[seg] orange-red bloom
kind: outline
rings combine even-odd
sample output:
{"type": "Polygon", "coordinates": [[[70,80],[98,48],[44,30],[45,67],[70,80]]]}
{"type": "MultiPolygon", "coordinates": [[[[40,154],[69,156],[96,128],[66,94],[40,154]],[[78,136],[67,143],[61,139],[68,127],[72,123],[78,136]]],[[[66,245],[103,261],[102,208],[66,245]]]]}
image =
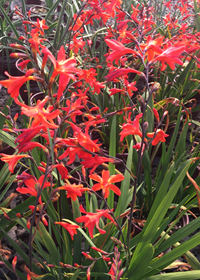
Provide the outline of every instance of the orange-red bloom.
{"type": "Polygon", "coordinates": [[[183,62],[177,57],[180,56],[182,54],[185,49],[185,46],[180,46],[178,47],[170,47],[168,48],[162,53],[155,58],[154,58],[153,62],[156,61],[161,61],[162,64],[161,71],[165,70],[166,66],[165,62],[166,63],[167,63],[173,71],[175,68],[175,63],[180,64],[178,65],[183,65],[183,62]]]}
{"type": "Polygon", "coordinates": [[[142,113],[141,113],[135,117],[134,121],[129,121],[129,123],[126,123],[122,125],[122,131],[120,132],[121,138],[120,136],[120,141],[123,141],[124,137],[128,136],[129,135],[137,135],[141,137],[142,137],[142,133],[140,129],[139,123],[139,119],[142,117],[142,113]]]}
{"type": "Polygon", "coordinates": [[[76,218],[76,221],[80,223],[84,222],[85,224],[85,229],[87,226],[91,238],[93,238],[93,234],[94,226],[96,225],[97,228],[101,234],[107,233],[106,232],[106,231],[99,228],[99,221],[102,216],[103,216],[110,220],[114,223],[114,222],[113,218],[112,218],[109,213],[111,211],[107,209],[105,210],[100,210],[96,209],[97,213],[93,213],[87,212],[85,211],[82,205],[80,205],[80,211],[85,214],[87,215],[76,218]]]}
{"type": "Polygon", "coordinates": [[[99,156],[100,155],[95,155],[94,157],[90,157],[84,158],[84,161],[81,162],[84,167],[86,168],[90,168],[92,167],[91,171],[90,169],[90,174],[92,174],[97,167],[102,164],[106,162],[110,162],[113,163],[114,161],[113,159],[99,156]]]}
{"type": "Polygon", "coordinates": [[[170,136],[167,134],[165,134],[165,132],[163,130],[159,129],[155,132],[149,133],[147,133],[147,136],[151,138],[153,138],[156,132],[156,134],[156,135],[152,142],[153,147],[154,146],[157,145],[160,141],[162,142],[166,142],[165,136],[166,137],[170,136]]]}
{"type": "Polygon", "coordinates": [[[38,126],[33,128],[23,129],[14,129],[17,131],[22,131],[22,133],[16,138],[15,143],[17,143],[18,141],[19,144],[17,148],[19,149],[20,147],[29,142],[37,135],[37,137],[39,133],[44,132],[42,131],[46,128],[45,127],[44,125],[40,125],[38,126]]]}
{"type": "Polygon", "coordinates": [[[65,222],[55,222],[55,224],[59,224],[60,225],[68,231],[71,236],[72,241],[74,237],[74,234],[77,234],[77,230],[76,229],[80,227],[77,225],[73,225],[69,223],[65,222]]]}
{"type": "Polygon", "coordinates": [[[119,77],[126,75],[130,73],[135,73],[139,75],[143,75],[143,73],[134,69],[128,68],[121,68],[123,69],[118,69],[113,72],[112,72],[106,76],[105,75],[105,80],[106,78],[108,82],[113,80],[119,77]]]}
{"type": "Polygon", "coordinates": [[[120,42],[113,39],[105,39],[105,41],[107,44],[113,51],[107,58],[106,60],[108,61],[112,61],[117,60],[122,56],[126,54],[137,54],[137,52],[132,49],[128,48],[127,48],[121,43],[120,42]]]}
{"type": "MultiPolygon", "coordinates": [[[[19,93],[19,90],[24,83],[30,80],[41,81],[42,83],[43,79],[42,78],[35,76],[31,76],[27,74],[24,76],[12,76],[7,73],[9,72],[5,72],[5,74],[10,78],[7,80],[0,81],[0,84],[6,88],[7,88],[8,93],[10,94],[12,98],[14,98],[18,97],[19,93]]],[[[29,73],[31,73],[30,71],[29,73]]]]}
{"type": "Polygon", "coordinates": [[[76,60],[72,57],[66,60],[66,58],[64,46],[61,46],[61,47],[58,53],[57,60],[55,58],[51,52],[46,48],[41,49],[43,54],[44,52],[43,64],[42,62],[42,67],[43,69],[45,65],[48,57],[49,57],[53,64],[54,68],[54,70],[51,76],[50,83],[52,83],[57,75],[60,75],[59,80],[59,85],[57,95],[57,100],[59,100],[62,95],[63,92],[70,80],[70,79],[75,80],[76,78],[74,74],[80,74],[82,70],[75,68],[76,62],[76,60]]]}
{"type": "Polygon", "coordinates": [[[39,18],[37,18],[37,23],[36,23],[32,26],[36,26],[36,27],[42,36],[43,34],[44,36],[44,31],[45,29],[49,29],[50,28],[46,25],[45,24],[45,19],[39,20],[39,18]]]}
{"type": "Polygon", "coordinates": [[[23,145],[21,146],[20,147],[18,152],[20,153],[29,151],[35,148],[36,147],[43,149],[44,152],[48,154],[48,150],[47,147],[46,147],[43,145],[37,142],[28,142],[23,145]]]}
{"type": "MultiPolygon", "coordinates": [[[[50,187],[52,183],[44,181],[44,185],[43,182],[45,176],[43,175],[37,180],[34,176],[27,174],[29,173],[23,172],[22,174],[17,176],[17,180],[20,182],[18,183],[19,187],[15,190],[22,194],[29,194],[33,196],[37,197],[38,193],[43,185],[43,187],[43,188],[50,187]],[[23,183],[27,186],[26,187],[22,187],[23,183]]],[[[39,203],[42,204],[41,197],[40,195],[39,199],[39,203]]]]}
{"type": "Polygon", "coordinates": [[[67,191],[67,198],[71,198],[74,202],[77,198],[77,196],[82,196],[82,192],[87,191],[85,190],[90,190],[87,188],[83,188],[83,185],[82,184],[76,185],[75,183],[73,184],[66,184],[63,186],[57,188],[56,190],[63,190],[67,191]]]}
{"type": "Polygon", "coordinates": [[[32,107],[20,102],[17,98],[15,101],[16,103],[22,107],[21,109],[21,113],[24,114],[32,119],[33,117],[34,119],[32,122],[31,127],[35,127],[42,124],[47,128],[54,129],[58,128],[58,126],[54,124],[53,119],[59,116],[61,112],[58,109],[52,112],[51,111],[53,110],[53,106],[48,106],[47,109],[44,109],[44,105],[46,104],[49,99],[49,98],[47,95],[42,101],[38,100],[36,106],[32,107]]]}
{"type": "Polygon", "coordinates": [[[121,191],[120,190],[117,186],[112,184],[113,183],[119,182],[123,180],[124,180],[124,176],[119,174],[110,176],[110,172],[107,170],[103,170],[102,173],[102,179],[99,175],[95,174],[89,175],[90,179],[94,179],[93,180],[98,182],[98,184],[94,184],[92,188],[95,191],[102,189],[102,191],[104,198],[107,198],[109,194],[109,190],[111,190],[116,194],[119,196],[121,195],[121,191]]]}
{"type": "Polygon", "coordinates": [[[9,164],[9,170],[12,174],[14,171],[14,169],[18,161],[22,158],[27,157],[25,158],[30,158],[30,156],[26,154],[20,155],[9,155],[2,153],[1,152],[0,156],[2,156],[1,160],[9,164]]]}
{"type": "Polygon", "coordinates": [[[154,40],[149,36],[148,35],[147,42],[148,43],[144,43],[140,44],[140,48],[144,51],[146,56],[147,56],[148,62],[152,61],[154,59],[155,55],[160,55],[163,51],[160,47],[163,41],[163,37],[159,37],[154,40]]]}

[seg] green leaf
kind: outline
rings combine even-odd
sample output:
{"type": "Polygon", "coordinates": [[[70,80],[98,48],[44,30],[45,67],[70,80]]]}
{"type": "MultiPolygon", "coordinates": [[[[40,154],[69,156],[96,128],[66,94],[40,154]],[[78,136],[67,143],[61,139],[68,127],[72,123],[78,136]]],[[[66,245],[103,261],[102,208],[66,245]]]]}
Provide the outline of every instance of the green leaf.
{"type": "Polygon", "coordinates": [[[141,277],[146,271],[153,256],[154,250],[152,244],[148,244],[147,246],[143,247],[143,249],[138,255],[134,255],[132,258],[130,263],[129,266],[127,274],[128,279],[132,279],[131,278],[134,274],[134,280],[135,280],[141,279],[141,277]]]}
{"type": "MultiPolygon", "coordinates": [[[[33,197],[31,197],[27,199],[22,203],[18,205],[13,209],[9,212],[9,216],[11,220],[12,219],[15,220],[16,218],[16,214],[18,213],[23,214],[28,209],[29,205],[34,205],[35,203],[35,199],[37,198],[33,197]]],[[[0,229],[1,227],[3,228],[7,226],[9,223],[10,225],[10,221],[8,220],[4,217],[2,217],[0,221],[0,229]]],[[[0,233],[0,239],[2,239],[4,235],[3,233],[0,233]]],[[[13,227],[15,224],[17,223],[13,223],[13,227]]],[[[6,229],[7,231],[7,228],[6,229]]]]}
{"type": "Polygon", "coordinates": [[[37,280],[55,280],[55,276],[54,276],[49,273],[46,274],[38,277],[37,276],[37,280]]]}
{"type": "Polygon", "coordinates": [[[200,270],[197,270],[195,271],[176,272],[156,275],[149,277],[143,278],[143,280],[175,280],[199,280],[200,270]]]}
{"type": "MultiPolygon", "coordinates": [[[[121,189],[121,195],[119,198],[116,211],[115,212],[115,216],[119,216],[121,214],[125,211],[127,207],[130,202],[129,198],[131,197],[129,191],[131,177],[130,173],[126,169],[124,175],[124,180],[122,181],[120,191],[121,189]]],[[[126,164],[126,166],[128,169],[129,170],[131,170],[132,161],[133,153],[133,140],[131,140],[128,156],[126,164]]]]}
{"type": "MultiPolygon", "coordinates": [[[[143,236],[134,253],[134,255],[140,254],[139,253],[144,247],[149,244],[156,233],[156,232],[168,210],[180,186],[183,180],[190,165],[192,160],[188,160],[185,166],[167,193],[162,201],[160,201],[160,204],[154,213],[151,211],[149,215],[145,224],[145,226],[143,229],[143,236]]],[[[165,187],[168,188],[168,185],[165,187]]]]}
{"type": "MultiPolygon", "coordinates": [[[[116,115],[114,115],[112,121],[110,135],[110,142],[109,151],[109,155],[115,157],[116,155],[116,115]]],[[[107,202],[110,208],[112,209],[114,205],[114,192],[112,191],[111,190],[107,199],[107,202]]],[[[110,175],[114,175],[115,173],[115,165],[109,163],[109,167],[110,175]]]]}
{"type": "Polygon", "coordinates": [[[168,167],[172,154],[175,144],[177,137],[180,124],[180,121],[182,108],[180,108],[179,111],[175,128],[174,129],[171,141],[166,154],[162,154],[162,167],[157,183],[158,186],[161,185],[162,181],[163,181],[163,177],[164,177],[168,169],[168,167]]]}
{"type": "Polygon", "coordinates": [[[0,10],[8,24],[8,26],[10,26],[12,30],[15,34],[16,37],[19,38],[19,35],[14,25],[6,13],[1,5],[0,6],[0,10]]]}
{"type": "Polygon", "coordinates": [[[172,163],[168,170],[168,171],[161,184],[161,185],[156,187],[157,193],[156,198],[155,196],[154,202],[152,206],[150,211],[149,216],[154,214],[156,210],[159,206],[161,201],[162,201],[168,190],[168,188],[170,185],[171,178],[174,170],[174,163],[172,163]]]}
{"type": "Polygon", "coordinates": [[[54,37],[53,43],[53,47],[56,48],[56,47],[61,45],[62,44],[62,40],[60,40],[61,38],[62,33],[61,30],[62,26],[61,23],[63,19],[64,12],[66,8],[67,2],[67,0],[64,0],[64,3],[62,3],[61,10],[59,13],[58,21],[54,37]]]}
{"type": "MultiPolygon", "coordinates": [[[[81,233],[79,232],[77,232],[77,235],[74,235],[74,257],[73,262],[76,263],[80,264],[81,262],[81,256],[82,258],[81,249],[81,240],[82,242],[81,233]]],[[[75,222],[75,219],[81,216],[81,214],[79,208],[80,207],[78,199],[74,200],[76,201],[72,201],[73,217],[75,222]]]]}
{"type": "MultiPolygon", "coordinates": [[[[198,217],[198,218],[194,220],[188,224],[176,231],[172,236],[167,236],[170,238],[168,238],[159,246],[157,250],[155,250],[155,255],[157,255],[164,251],[179,241],[182,240],[200,227],[200,217],[198,217]]],[[[200,267],[198,268],[199,270],[200,268],[200,267]]]]}
{"type": "Polygon", "coordinates": [[[2,130],[0,130],[0,139],[8,145],[12,147],[13,148],[14,148],[18,145],[15,144],[15,138],[9,134],[2,130]]]}
{"type": "Polygon", "coordinates": [[[76,280],[78,277],[81,271],[80,269],[77,269],[73,276],[72,275],[71,280],[76,280]]]}
{"type": "Polygon", "coordinates": [[[150,276],[155,274],[167,267],[170,264],[185,253],[198,245],[199,245],[199,243],[200,233],[198,233],[196,234],[188,240],[184,242],[179,246],[178,246],[168,253],[167,253],[160,258],[159,259],[157,258],[153,260],[152,259],[152,263],[150,263],[148,271],[146,276],[150,276]]]}
{"type": "Polygon", "coordinates": [[[144,170],[145,181],[147,189],[147,198],[146,198],[149,209],[150,208],[152,204],[152,180],[151,176],[152,178],[151,171],[152,173],[151,162],[149,156],[149,154],[146,150],[143,155],[142,162],[142,163],[144,170]]]}
{"type": "Polygon", "coordinates": [[[39,232],[46,247],[49,253],[49,258],[48,262],[52,264],[58,265],[58,257],[59,253],[58,249],[55,244],[55,243],[49,233],[45,227],[42,222],[39,222],[38,228],[39,226],[39,232]]]}
{"type": "Polygon", "coordinates": [[[198,9],[196,0],[194,0],[194,5],[195,17],[196,27],[198,32],[200,32],[200,18],[198,14],[199,13],[199,9],[198,9]]]}
{"type": "Polygon", "coordinates": [[[189,124],[189,120],[187,120],[184,124],[182,131],[178,140],[178,142],[176,146],[175,153],[177,153],[178,157],[176,157],[176,160],[182,155],[186,152],[186,140],[188,129],[189,124]]]}

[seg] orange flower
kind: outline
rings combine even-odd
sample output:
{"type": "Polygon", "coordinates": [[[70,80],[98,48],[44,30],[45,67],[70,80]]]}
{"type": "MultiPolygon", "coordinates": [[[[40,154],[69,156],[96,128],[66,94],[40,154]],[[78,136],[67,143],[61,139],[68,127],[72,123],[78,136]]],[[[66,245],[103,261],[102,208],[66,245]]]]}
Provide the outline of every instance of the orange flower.
{"type": "Polygon", "coordinates": [[[58,126],[54,124],[53,119],[59,116],[61,112],[58,109],[52,112],[51,112],[53,108],[52,106],[48,106],[47,109],[44,109],[44,105],[46,104],[49,99],[49,98],[47,95],[42,101],[38,100],[36,106],[32,107],[20,102],[18,99],[15,99],[15,101],[20,107],[21,105],[21,114],[24,114],[32,119],[33,118],[34,118],[33,123],[32,121],[31,127],[35,127],[41,124],[42,124],[47,128],[54,129],[58,128],[58,126]]]}
{"type": "Polygon", "coordinates": [[[124,180],[124,176],[119,174],[110,176],[110,172],[105,170],[103,170],[102,173],[102,179],[99,175],[95,174],[89,175],[90,179],[94,179],[93,180],[98,182],[98,184],[93,185],[92,189],[95,191],[102,189],[102,191],[104,198],[107,198],[109,194],[109,192],[110,188],[113,192],[119,196],[121,195],[121,191],[120,190],[117,186],[112,184],[113,183],[119,182],[123,180],[124,180]]]}
{"type": "Polygon", "coordinates": [[[9,72],[5,72],[5,74],[10,78],[7,80],[0,81],[0,84],[6,88],[8,88],[8,93],[12,96],[10,97],[14,98],[18,97],[19,94],[19,90],[24,83],[30,80],[41,81],[43,81],[43,79],[39,77],[34,76],[30,76],[29,73],[32,74],[30,70],[34,70],[32,69],[30,69],[29,72],[27,72],[25,76],[12,76],[7,73],[9,72]]]}
{"type": "Polygon", "coordinates": [[[170,136],[167,134],[165,134],[165,132],[163,130],[159,129],[155,132],[149,133],[147,133],[147,136],[151,138],[153,138],[156,132],[156,134],[156,135],[152,142],[153,147],[154,146],[157,145],[160,141],[162,142],[166,142],[165,136],[166,137],[170,136]]]}
{"type": "MultiPolygon", "coordinates": [[[[39,192],[42,185],[43,185],[43,188],[50,187],[52,183],[48,182],[44,182],[43,184],[44,178],[46,176],[42,175],[38,180],[33,176],[28,174],[29,173],[23,172],[22,174],[17,176],[17,180],[20,182],[18,183],[19,187],[15,190],[22,194],[29,194],[33,196],[37,197],[38,193],[39,192]],[[25,186],[27,187],[22,187],[23,184],[27,185],[25,186]]],[[[40,195],[39,199],[39,203],[42,204],[41,197],[40,195]]]]}
{"type": "Polygon", "coordinates": [[[120,141],[123,141],[124,137],[128,136],[129,135],[137,135],[141,137],[142,137],[142,133],[140,129],[139,123],[139,119],[142,117],[142,113],[141,113],[135,117],[134,121],[127,121],[129,122],[122,125],[122,131],[120,132],[121,138],[120,136],[120,141]]]}
{"type": "Polygon", "coordinates": [[[35,24],[32,26],[36,26],[36,27],[42,36],[43,34],[44,36],[44,31],[45,29],[49,29],[50,28],[46,25],[45,24],[45,19],[39,20],[39,18],[37,18],[37,23],[33,23],[35,24]]]}
{"type": "Polygon", "coordinates": [[[163,51],[160,47],[163,41],[163,37],[159,37],[154,40],[149,36],[148,35],[147,42],[148,43],[144,43],[140,44],[140,48],[144,51],[146,56],[147,56],[148,62],[152,61],[154,59],[155,55],[160,55],[163,51]]]}
{"type": "Polygon", "coordinates": [[[24,144],[19,147],[19,151],[18,152],[20,153],[29,151],[35,148],[36,147],[43,149],[44,152],[48,154],[48,149],[43,145],[37,142],[28,142],[24,144]]]}
{"type": "Polygon", "coordinates": [[[84,167],[86,168],[90,168],[92,167],[91,171],[90,169],[90,174],[92,174],[97,167],[102,164],[106,162],[110,162],[113,163],[114,161],[113,159],[99,156],[100,155],[96,155],[93,157],[86,157],[85,156],[84,161],[81,162],[84,167]]]}
{"type": "Polygon", "coordinates": [[[118,69],[110,73],[106,76],[105,75],[105,80],[106,78],[108,82],[113,80],[119,77],[126,75],[130,73],[135,73],[139,75],[143,75],[143,73],[134,69],[128,68],[121,68],[123,69],[118,69]]]}
{"type": "Polygon", "coordinates": [[[58,224],[60,225],[68,231],[71,236],[72,241],[75,233],[76,235],[77,233],[76,229],[80,227],[77,225],[73,225],[69,223],[65,222],[56,222],[53,224],[58,224]]]}
{"type": "Polygon", "coordinates": [[[74,74],[79,74],[83,71],[74,67],[76,64],[76,60],[72,57],[68,59],[66,59],[65,51],[64,46],[61,46],[61,47],[58,53],[57,60],[55,58],[51,52],[46,48],[42,48],[42,52],[44,55],[42,66],[43,69],[45,65],[48,57],[49,57],[53,64],[54,68],[54,70],[51,76],[50,83],[53,83],[54,80],[57,75],[60,75],[59,80],[59,85],[57,95],[57,100],[59,100],[62,95],[63,92],[70,80],[70,79],[75,80],[76,78],[74,74]]]}
{"type": "Polygon", "coordinates": [[[185,49],[185,46],[180,46],[178,47],[170,47],[168,48],[159,55],[154,59],[153,58],[153,62],[156,61],[161,61],[162,64],[161,71],[165,70],[166,66],[165,62],[166,63],[167,63],[173,71],[175,68],[175,63],[180,64],[178,65],[183,65],[183,62],[177,57],[180,56],[182,54],[185,49]]]}
{"type": "Polygon", "coordinates": [[[42,132],[45,128],[44,124],[33,128],[23,129],[14,129],[17,131],[22,131],[22,133],[16,138],[15,143],[17,142],[20,144],[17,147],[18,149],[25,144],[31,141],[36,135],[40,134],[40,132],[42,132]]]}
{"type": "Polygon", "coordinates": [[[12,174],[14,171],[14,169],[19,159],[20,160],[22,158],[27,157],[25,158],[30,158],[30,156],[25,154],[21,155],[9,155],[2,153],[1,152],[0,156],[2,156],[1,160],[9,164],[9,170],[12,174]]]}
{"type": "Polygon", "coordinates": [[[111,61],[117,60],[122,56],[126,54],[137,54],[137,52],[130,48],[126,48],[122,43],[113,39],[105,39],[106,44],[114,51],[108,56],[106,60],[109,61],[113,62],[111,61]]]}
{"type": "Polygon", "coordinates": [[[90,190],[87,188],[83,188],[83,185],[82,184],[76,185],[75,183],[73,184],[66,184],[63,186],[57,188],[56,191],[60,190],[64,190],[67,191],[67,198],[71,198],[74,202],[77,198],[77,196],[82,196],[82,192],[87,191],[85,190],[90,190]]]}
{"type": "Polygon", "coordinates": [[[87,215],[76,218],[76,221],[80,223],[84,222],[85,224],[85,229],[87,226],[91,238],[93,238],[93,234],[94,226],[96,225],[97,228],[101,234],[107,233],[106,232],[106,231],[99,228],[99,221],[102,216],[103,216],[110,220],[114,223],[114,222],[113,218],[112,218],[109,213],[111,211],[107,209],[105,210],[100,210],[96,209],[97,213],[93,213],[87,212],[85,211],[82,205],[80,205],[80,212],[81,212],[87,215]]]}

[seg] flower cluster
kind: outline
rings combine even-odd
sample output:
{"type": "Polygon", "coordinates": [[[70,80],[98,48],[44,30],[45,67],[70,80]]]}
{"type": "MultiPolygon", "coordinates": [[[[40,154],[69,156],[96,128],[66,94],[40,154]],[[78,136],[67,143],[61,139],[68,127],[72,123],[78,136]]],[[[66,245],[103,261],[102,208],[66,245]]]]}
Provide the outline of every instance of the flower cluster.
{"type": "MultiPolygon", "coordinates": [[[[142,155],[152,147],[165,142],[168,135],[161,125],[168,116],[168,112],[165,105],[153,109],[149,103],[156,91],[154,82],[149,82],[149,78],[155,69],[163,72],[167,68],[173,71],[179,66],[183,66],[184,61],[189,62],[194,54],[200,47],[197,34],[184,34],[190,27],[186,24],[182,24],[176,36],[171,37],[170,30],[178,25],[167,16],[163,19],[167,23],[170,36],[165,36],[158,32],[154,32],[155,23],[152,15],[152,9],[142,4],[142,10],[132,5],[130,15],[121,8],[122,0],[106,1],[84,1],[82,9],[74,16],[69,29],[70,34],[69,41],[55,50],[45,36],[49,28],[44,19],[33,22],[28,14],[29,19],[23,19],[25,35],[19,38],[21,44],[10,44],[12,48],[21,51],[11,55],[21,61],[18,65],[24,72],[24,76],[12,76],[6,72],[9,79],[0,81],[1,85],[5,87],[10,95],[21,108],[21,112],[28,120],[24,128],[13,127],[11,131],[17,136],[15,140],[16,150],[15,155],[0,154],[1,160],[9,164],[10,173],[14,173],[17,163],[23,159],[27,168],[16,178],[18,185],[16,191],[36,198],[35,206],[30,206],[31,214],[27,221],[27,227],[32,231],[35,222],[35,231],[41,222],[46,226],[53,217],[60,218],[53,221],[53,226],[57,228],[64,227],[73,241],[84,223],[84,230],[89,233],[90,238],[96,240],[96,228],[100,234],[108,234],[111,229],[104,227],[105,220],[119,229],[118,216],[116,218],[110,197],[121,196],[120,184],[125,178],[119,170],[115,169],[115,165],[121,163],[120,159],[107,151],[104,142],[99,140],[113,136],[107,133],[107,127],[115,117],[119,117],[118,137],[119,135],[119,147],[126,149],[131,136],[134,142],[133,148],[142,155]],[[99,209],[90,205],[92,210],[86,205],[86,211],[82,205],[65,221],[66,216],[62,212],[64,208],[56,211],[49,220],[45,218],[48,206],[61,198],[63,194],[67,204],[72,205],[72,211],[82,197],[100,197],[102,204],[99,209]],[[93,55],[93,49],[98,48],[94,33],[92,40],[86,37],[83,29],[90,25],[94,27],[96,21],[100,21],[100,27],[106,26],[103,44],[105,51],[104,55],[93,55]],[[45,97],[32,102],[30,98],[28,104],[22,102],[20,94],[22,85],[30,81],[37,82],[45,97]],[[76,178],[73,174],[74,167],[82,168],[82,178],[76,178]],[[111,17],[117,18],[115,27],[107,23],[111,17]],[[138,80],[143,81],[144,87],[140,93],[138,80]],[[108,108],[103,107],[106,99],[108,100],[108,108]],[[137,95],[137,102],[132,101],[137,95]],[[37,161],[34,152],[37,151],[37,161]],[[152,119],[147,119],[150,114],[152,119]]],[[[110,269],[111,279],[120,279],[123,273],[121,266],[120,254],[115,246],[113,263],[110,269]]],[[[185,8],[188,4],[184,1],[181,13],[189,17],[185,8]]],[[[98,260],[89,255],[85,253],[85,257],[91,260],[98,260]]],[[[91,264],[88,268],[87,279],[90,279],[91,264]]],[[[112,141],[108,146],[111,150],[112,141]]],[[[120,236],[124,235],[120,229],[120,236]]],[[[30,240],[34,237],[30,233],[30,240]]]]}

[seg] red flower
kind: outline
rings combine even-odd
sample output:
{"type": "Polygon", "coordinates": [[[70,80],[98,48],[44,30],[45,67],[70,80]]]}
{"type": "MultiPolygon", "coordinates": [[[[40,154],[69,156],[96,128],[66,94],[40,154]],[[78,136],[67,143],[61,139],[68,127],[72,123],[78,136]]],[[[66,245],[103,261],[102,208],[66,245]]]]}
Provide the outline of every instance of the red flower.
{"type": "MultiPolygon", "coordinates": [[[[52,186],[50,182],[45,182],[44,185],[43,183],[44,177],[44,175],[43,175],[37,180],[34,176],[30,175],[25,172],[23,172],[22,175],[17,176],[17,180],[20,181],[22,180],[22,182],[19,182],[19,187],[15,190],[22,194],[29,194],[33,196],[37,197],[38,193],[39,192],[42,185],[43,184],[43,189],[44,188],[52,186]],[[27,187],[22,187],[23,182],[26,186],[27,187]]],[[[42,204],[41,197],[40,195],[39,199],[39,203],[42,204]]]]}
{"type": "Polygon", "coordinates": [[[148,62],[152,61],[154,59],[155,55],[160,55],[163,51],[160,47],[163,41],[163,38],[161,37],[159,37],[154,40],[149,36],[148,35],[147,42],[148,43],[144,43],[140,44],[140,47],[143,52],[144,50],[146,57],[147,55],[148,62]]]}
{"type": "Polygon", "coordinates": [[[35,148],[36,147],[43,149],[44,152],[48,154],[48,150],[47,147],[46,147],[43,145],[37,142],[28,142],[23,145],[21,145],[18,152],[20,153],[29,151],[35,148]]]}
{"type": "Polygon", "coordinates": [[[29,142],[37,135],[45,129],[45,126],[43,125],[38,126],[33,128],[23,129],[14,129],[17,131],[24,131],[16,138],[15,143],[18,142],[19,144],[20,145],[16,148],[18,148],[29,142]]]}
{"type": "Polygon", "coordinates": [[[85,45],[85,43],[82,39],[82,38],[77,39],[77,35],[76,34],[73,38],[73,43],[71,43],[70,47],[70,51],[72,48],[75,54],[76,54],[78,53],[81,48],[82,50],[85,45]]]}
{"type": "Polygon", "coordinates": [[[63,190],[67,191],[67,198],[71,198],[74,202],[77,198],[77,196],[82,196],[82,192],[86,191],[87,190],[89,189],[87,188],[83,188],[83,185],[82,184],[76,185],[75,183],[73,184],[66,184],[63,186],[57,188],[56,190],[63,190]]]}
{"type": "Polygon", "coordinates": [[[113,51],[107,58],[106,60],[109,61],[109,60],[112,61],[117,60],[122,56],[126,54],[130,54],[130,53],[134,54],[138,53],[133,50],[129,48],[127,48],[121,43],[113,39],[105,39],[105,41],[107,44],[113,51]]]}
{"type": "Polygon", "coordinates": [[[124,68],[122,69],[118,69],[113,72],[109,73],[106,77],[105,75],[105,80],[106,78],[108,82],[113,80],[119,77],[126,75],[130,73],[136,73],[140,75],[143,75],[143,73],[134,69],[128,68],[124,68]]]}
{"type": "Polygon", "coordinates": [[[0,156],[2,156],[1,160],[9,164],[9,170],[12,174],[14,171],[14,169],[19,159],[20,160],[22,158],[27,157],[25,158],[30,158],[30,156],[26,154],[20,155],[9,155],[2,153],[1,152],[0,156]]]}
{"type": "Polygon", "coordinates": [[[156,135],[152,142],[153,147],[154,146],[157,145],[160,141],[162,142],[166,142],[165,136],[166,137],[170,136],[167,134],[165,134],[165,132],[163,130],[159,129],[155,132],[149,133],[147,133],[147,136],[151,138],[153,138],[156,132],[156,134],[156,135]]]}
{"type": "Polygon", "coordinates": [[[12,264],[12,269],[16,274],[16,267],[17,261],[17,257],[16,255],[13,259],[12,264]]]}
{"type": "Polygon", "coordinates": [[[120,190],[117,186],[112,184],[112,183],[119,182],[123,180],[124,180],[124,176],[119,174],[110,176],[110,172],[105,170],[103,170],[102,173],[102,179],[99,175],[95,174],[89,175],[90,179],[94,179],[93,180],[98,182],[98,184],[93,185],[92,189],[95,191],[102,189],[102,191],[104,198],[107,198],[109,194],[109,192],[110,188],[113,192],[119,196],[121,195],[121,191],[120,190]]]}
{"type": "MultiPolygon", "coordinates": [[[[19,90],[24,83],[30,80],[41,81],[43,81],[43,79],[39,77],[35,76],[31,76],[26,73],[26,75],[24,76],[12,76],[7,73],[9,72],[5,72],[5,74],[10,78],[7,80],[0,81],[0,84],[6,88],[8,88],[8,93],[12,96],[10,97],[14,98],[18,97],[19,93],[19,90]]],[[[30,70],[32,70],[31,68],[29,71],[28,73],[31,73],[30,70]]]]}
{"type": "Polygon", "coordinates": [[[92,174],[97,167],[102,164],[106,162],[112,162],[110,163],[114,162],[114,160],[110,158],[102,157],[101,157],[97,155],[96,155],[93,157],[84,158],[84,161],[81,162],[84,167],[86,168],[90,168],[92,167],[91,171],[90,169],[90,174],[92,174]]]}
{"type": "Polygon", "coordinates": [[[58,53],[57,60],[55,59],[53,55],[47,48],[43,48],[42,51],[44,55],[42,66],[43,69],[45,65],[48,57],[49,57],[52,62],[54,66],[54,70],[51,76],[50,83],[52,83],[57,75],[60,75],[59,80],[59,85],[57,95],[57,100],[59,100],[70,79],[75,80],[76,78],[74,74],[79,74],[83,71],[74,67],[76,65],[76,61],[73,57],[66,60],[66,58],[64,46],[61,46],[61,47],[58,53]]]}
{"type": "Polygon", "coordinates": [[[104,210],[100,210],[96,209],[97,213],[93,213],[87,212],[85,211],[82,205],[80,205],[80,211],[85,214],[87,215],[76,218],[76,221],[80,223],[84,222],[85,224],[85,228],[87,227],[89,231],[91,238],[93,238],[93,234],[94,226],[96,225],[97,228],[101,234],[107,233],[106,232],[106,231],[99,228],[99,221],[102,216],[103,216],[110,220],[114,223],[114,221],[112,217],[111,217],[109,213],[110,212],[108,209],[104,210]]]}
{"type": "Polygon", "coordinates": [[[40,54],[39,46],[41,46],[41,42],[44,41],[46,41],[46,39],[41,38],[37,38],[39,37],[39,33],[37,33],[37,29],[32,29],[31,32],[31,38],[28,40],[30,44],[32,52],[36,60],[37,58],[37,56],[36,56],[38,52],[40,54]]]}
{"type": "Polygon", "coordinates": [[[139,126],[139,120],[142,116],[142,113],[141,113],[135,117],[134,121],[129,121],[129,122],[122,125],[122,131],[120,132],[121,138],[120,136],[120,141],[123,141],[124,137],[128,136],[129,135],[137,135],[141,137],[142,137],[142,133],[139,126]]]}
{"type": "Polygon", "coordinates": [[[57,168],[58,171],[61,176],[62,181],[64,179],[66,179],[70,177],[68,174],[68,171],[66,167],[65,167],[63,163],[59,164],[57,164],[52,166],[52,170],[53,168],[57,168]]]}
{"type": "Polygon", "coordinates": [[[52,112],[53,106],[48,106],[47,109],[44,109],[44,105],[46,104],[49,99],[49,98],[47,95],[42,101],[38,100],[36,106],[32,107],[18,101],[20,100],[16,99],[15,102],[22,107],[21,110],[21,114],[24,114],[29,117],[34,119],[32,122],[31,127],[35,127],[41,124],[42,124],[47,128],[54,129],[58,128],[58,126],[54,124],[53,119],[59,116],[61,112],[58,109],[52,112]]]}
{"type": "Polygon", "coordinates": [[[167,63],[173,71],[175,68],[175,63],[180,64],[178,65],[183,65],[183,62],[177,57],[180,56],[182,54],[185,49],[185,46],[181,46],[179,47],[171,47],[167,48],[164,52],[156,57],[153,61],[161,61],[162,64],[161,71],[165,70],[166,66],[165,62],[166,63],[167,63]]]}
{"type": "Polygon", "coordinates": [[[78,115],[82,115],[82,111],[78,110],[81,109],[85,108],[83,107],[85,106],[81,105],[81,100],[80,98],[78,99],[73,102],[72,102],[68,99],[67,98],[66,104],[67,106],[65,107],[60,108],[68,113],[68,117],[69,115],[72,120],[72,121],[76,123],[76,116],[78,115]]]}
{"type": "Polygon", "coordinates": [[[71,236],[72,241],[75,233],[76,235],[77,233],[76,229],[80,227],[77,225],[73,225],[69,223],[65,222],[55,222],[55,224],[59,224],[60,225],[68,231],[71,236]]]}
{"type": "Polygon", "coordinates": [[[37,28],[38,30],[42,36],[43,34],[44,36],[44,31],[45,29],[49,29],[50,28],[46,25],[45,24],[45,19],[39,20],[39,18],[37,18],[37,23],[33,23],[35,24],[32,26],[36,26],[36,30],[37,28]]]}

